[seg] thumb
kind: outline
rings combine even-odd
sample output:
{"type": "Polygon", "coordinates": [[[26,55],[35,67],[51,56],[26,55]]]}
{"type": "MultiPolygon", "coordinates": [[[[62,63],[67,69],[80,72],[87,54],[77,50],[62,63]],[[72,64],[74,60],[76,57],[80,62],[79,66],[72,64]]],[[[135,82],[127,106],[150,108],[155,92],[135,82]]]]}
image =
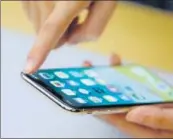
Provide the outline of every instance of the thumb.
{"type": "Polygon", "coordinates": [[[131,122],[145,126],[155,129],[169,130],[173,131],[173,112],[172,108],[163,108],[156,106],[142,106],[137,108],[136,108],[129,112],[126,116],[126,120],[130,122],[131,122]]]}

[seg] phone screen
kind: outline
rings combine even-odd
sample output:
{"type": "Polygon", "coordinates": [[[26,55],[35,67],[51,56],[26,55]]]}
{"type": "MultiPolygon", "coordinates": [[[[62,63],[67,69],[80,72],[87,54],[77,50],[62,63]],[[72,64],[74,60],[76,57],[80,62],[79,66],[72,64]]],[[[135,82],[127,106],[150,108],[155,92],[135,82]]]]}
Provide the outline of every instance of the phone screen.
{"type": "Polygon", "coordinates": [[[173,102],[173,87],[168,84],[155,75],[150,71],[144,67],[137,65],[129,65],[125,66],[111,67],[108,66],[76,68],[51,69],[43,69],[38,71],[32,75],[43,82],[49,87],[54,90],[56,94],[60,94],[65,102],[72,106],[79,108],[93,108],[97,107],[118,106],[131,105],[144,104],[148,104],[169,102],[173,102]]]}

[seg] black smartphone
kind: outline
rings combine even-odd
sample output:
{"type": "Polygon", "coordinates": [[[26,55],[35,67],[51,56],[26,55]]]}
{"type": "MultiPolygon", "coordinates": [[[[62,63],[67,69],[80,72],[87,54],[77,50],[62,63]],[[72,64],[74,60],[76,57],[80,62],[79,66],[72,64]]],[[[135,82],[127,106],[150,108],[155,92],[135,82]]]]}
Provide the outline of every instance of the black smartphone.
{"type": "Polygon", "coordinates": [[[96,113],[114,113],[123,112],[127,111],[134,106],[143,105],[157,104],[166,103],[173,103],[173,87],[161,79],[153,73],[148,69],[142,66],[141,65],[133,65],[117,66],[106,66],[90,67],[68,68],[46,69],[39,69],[36,73],[32,74],[28,74],[22,73],[22,77],[29,83],[59,105],[66,110],[73,112],[98,114],[96,113]]]}

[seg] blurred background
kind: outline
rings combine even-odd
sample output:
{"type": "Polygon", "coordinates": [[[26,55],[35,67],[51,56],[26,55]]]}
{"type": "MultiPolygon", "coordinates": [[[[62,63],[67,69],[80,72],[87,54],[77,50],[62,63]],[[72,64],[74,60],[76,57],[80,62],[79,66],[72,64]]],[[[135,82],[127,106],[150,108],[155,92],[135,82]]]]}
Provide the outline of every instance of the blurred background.
{"type": "MultiPolygon", "coordinates": [[[[125,60],[133,62],[171,72],[173,72],[173,14],[171,11],[172,8],[171,5],[172,0],[167,0],[168,2],[164,4],[164,0],[151,0],[147,1],[137,0],[130,0],[127,2],[123,1],[119,1],[117,8],[114,13],[111,19],[104,32],[97,42],[93,43],[86,43],[81,45],[84,49],[88,49],[95,52],[100,53],[104,55],[109,55],[113,52],[117,53],[125,60]]],[[[4,28],[27,34],[35,34],[31,24],[27,19],[22,9],[20,1],[1,1],[1,28],[4,28]]],[[[24,45],[20,47],[25,47],[24,45]]]]}
{"type": "MultiPolygon", "coordinates": [[[[32,26],[22,8],[21,1],[1,1],[1,68],[1,97],[1,112],[2,116],[1,121],[1,136],[5,138],[10,138],[14,137],[19,138],[30,138],[41,137],[45,138],[70,137],[79,138],[83,137],[112,138],[123,138],[127,136],[105,123],[91,116],[72,115],[63,111],[43,95],[35,90],[22,80],[19,75],[24,66],[27,54],[33,43],[35,32],[32,26]]],[[[173,0],[130,0],[128,1],[118,1],[118,4],[111,19],[103,33],[97,42],[78,44],[81,46],[82,50],[76,47],[63,47],[57,51],[53,51],[47,61],[43,64],[46,68],[51,67],[56,67],[80,65],[86,59],[91,60],[94,64],[108,63],[108,56],[113,52],[119,54],[125,62],[127,61],[141,64],[151,68],[159,69],[166,72],[157,72],[159,76],[172,84],[173,74],[173,6],[173,0]]]]}

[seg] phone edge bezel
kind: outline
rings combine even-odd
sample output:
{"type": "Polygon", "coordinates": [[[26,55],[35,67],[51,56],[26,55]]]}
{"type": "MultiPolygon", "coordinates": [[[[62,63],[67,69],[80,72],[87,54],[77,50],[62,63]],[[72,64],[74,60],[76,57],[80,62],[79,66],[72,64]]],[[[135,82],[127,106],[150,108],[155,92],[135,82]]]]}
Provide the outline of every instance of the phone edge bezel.
{"type": "Polygon", "coordinates": [[[101,114],[99,113],[104,114],[104,113],[107,114],[114,112],[112,113],[120,113],[129,111],[132,108],[138,106],[152,105],[156,105],[170,103],[170,102],[156,103],[138,104],[125,106],[111,107],[113,106],[108,107],[104,107],[90,108],[82,108],[78,109],[71,106],[69,106],[65,103],[61,102],[62,100],[61,101],[58,97],[54,96],[52,92],[44,87],[45,86],[42,86],[38,83],[33,80],[26,75],[25,73],[21,72],[21,74],[22,78],[30,84],[39,91],[50,99],[62,108],[68,111],[76,113],[94,114],[101,114]]]}
{"type": "Polygon", "coordinates": [[[73,112],[77,112],[80,110],[76,109],[75,109],[66,105],[67,104],[63,104],[57,97],[53,95],[54,94],[49,91],[49,90],[38,84],[31,79],[22,72],[21,71],[21,76],[24,80],[35,88],[50,99],[57,104],[62,108],[69,111],[73,112]]]}
{"type": "Polygon", "coordinates": [[[64,104],[55,96],[48,90],[42,86],[38,84],[31,79],[27,76],[26,75],[25,73],[21,72],[21,76],[24,80],[35,88],[44,95],[50,99],[59,106],[63,109],[70,112],[76,113],[91,114],[95,114],[95,115],[99,114],[103,114],[118,113],[127,112],[131,107],[132,106],[127,107],[105,108],[100,108],[84,109],[77,109],[67,106],[64,102],[64,104]]]}

